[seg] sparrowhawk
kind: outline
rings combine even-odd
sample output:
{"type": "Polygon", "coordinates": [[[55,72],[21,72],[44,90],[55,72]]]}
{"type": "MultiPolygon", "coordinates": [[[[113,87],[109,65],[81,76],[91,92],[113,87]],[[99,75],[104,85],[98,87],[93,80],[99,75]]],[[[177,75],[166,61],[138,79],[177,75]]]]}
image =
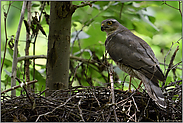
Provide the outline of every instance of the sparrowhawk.
{"type": "Polygon", "coordinates": [[[107,34],[107,40],[106,38],[105,45],[106,49],[110,56],[115,62],[120,69],[127,73],[132,77],[136,77],[136,78],[141,80],[150,97],[155,101],[155,103],[161,107],[166,108],[166,104],[164,98],[164,94],[163,96],[162,91],[158,83],[160,82],[157,80],[164,81],[165,81],[165,78],[159,65],[158,61],[155,56],[154,53],[149,45],[143,40],[137,36],[135,35],[128,29],[119,23],[117,20],[113,19],[107,19],[101,22],[101,30],[106,32],[107,34]]]}

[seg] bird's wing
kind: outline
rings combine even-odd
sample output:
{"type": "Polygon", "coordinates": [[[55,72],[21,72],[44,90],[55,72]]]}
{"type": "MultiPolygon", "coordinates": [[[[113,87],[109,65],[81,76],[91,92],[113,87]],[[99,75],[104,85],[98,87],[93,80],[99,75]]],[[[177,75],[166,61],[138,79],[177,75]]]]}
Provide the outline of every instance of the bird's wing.
{"type": "Polygon", "coordinates": [[[106,49],[108,52],[110,56],[114,61],[119,62],[136,70],[137,70],[146,76],[150,79],[158,79],[162,81],[164,80],[164,75],[163,75],[158,63],[157,59],[156,59],[154,54],[152,50],[148,44],[140,38],[136,36],[132,33],[129,31],[124,31],[120,32],[116,32],[109,36],[107,37],[105,45],[106,45],[106,49]]]}

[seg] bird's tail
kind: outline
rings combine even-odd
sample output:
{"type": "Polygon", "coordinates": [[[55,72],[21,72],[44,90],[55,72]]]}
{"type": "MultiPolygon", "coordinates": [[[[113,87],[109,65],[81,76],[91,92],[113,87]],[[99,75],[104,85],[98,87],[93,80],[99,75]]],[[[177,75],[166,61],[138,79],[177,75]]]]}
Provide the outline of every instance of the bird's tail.
{"type": "Polygon", "coordinates": [[[162,91],[158,84],[155,84],[151,81],[153,80],[147,79],[149,78],[144,77],[143,80],[144,85],[149,95],[155,102],[158,106],[161,106],[159,107],[165,109],[167,106],[166,102],[164,98],[164,94],[163,96],[162,91]]]}

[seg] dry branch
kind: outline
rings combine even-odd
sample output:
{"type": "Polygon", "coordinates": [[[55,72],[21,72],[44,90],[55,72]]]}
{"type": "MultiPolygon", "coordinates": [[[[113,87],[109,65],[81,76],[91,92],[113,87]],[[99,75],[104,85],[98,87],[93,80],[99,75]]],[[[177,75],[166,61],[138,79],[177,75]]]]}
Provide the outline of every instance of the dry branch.
{"type": "MultiPolygon", "coordinates": [[[[24,15],[26,7],[27,1],[24,1],[23,4],[20,18],[18,27],[15,39],[14,46],[13,59],[12,66],[12,70],[11,85],[12,87],[16,85],[16,80],[15,79],[17,71],[17,61],[18,47],[19,36],[20,34],[22,24],[24,17],[24,15]]],[[[16,96],[16,91],[14,90],[12,90],[11,94],[12,96],[16,96]]]]}
{"type": "Polygon", "coordinates": [[[25,85],[30,85],[30,84],[38,82],[39,81],[35,80],[33,81],[22,83],[20,83],[20,85],[15,86],[1,92],[1,94],[3,94],[9,91],[14,90],[20,87],[23,87],[25,85]]]}
{"type": "MultiPolygon", "coordinates": [[[[34,59],[42,58],[47,59],[47,55],[34,55],[32,56],[25,56],[19,57],[17,58],[18,62],[19,62],[23,60],[34,59]]],[[[97,62],[95,60],[91,60],[85,59],[78,57],[70,55],[70,59],[72,59],[86,63],[88,63],[93,64],[97,62]]]]}
{"type": "Polygon", "coordinates": [[[117,113],[116,115],[115,101],[114,88],[114,83],[113,76],[112,72],[113,74],[112,64],[110,67],[110,73],[109,71],[111,85],[111,93],[112,99],[112,103],[113,107],[112,105],[114,111],[115,121],[118,122],[117,113]]]}
{"type": "MultiPolygon", "coordinates": [[[[31,1],[28,1],[27,4],[27,21],[24,20],[24,22],[27,22],[26,31],[27,29],[26,34],[26,39],[25,54],[27,56],[29,56],[29,51],[31,39],[30,41],[30,32],[31,18],[31,1]]],[[[27,60],[25,60],[24,67],[24,76],[26,76],[26,81],[30,81],[30,77],[29,66],[30,62],[29,64],[29,59],[27,60]]],[[[30,90],[30,88],[28,85],[28,90],[30,90]]]]}
{"type": "MultiPolygon", "coordinates": [[[[181,108],[182,104],[182,100],[181,96],[176,97],[175,101],[171,102],[174,104],[169,105],[169,109],[165,111],[158,108],[152,99],[151,100],[146,92],[130,93],[116,89],[114,90],[115,102],[122,102],[120,103],[116,103],[116,115],[115,117],[114,112],[113,105],[108,105],[110,104],[109,99],[112,98],[110,89],[105,87],[86,87],[79,86],[68,89],[54,91],[49,97],[45,97],[39,94],[29,93],[31,98],[34,102],[34,107],[37,111],[33,110],[29,99],[26,95],[22,95],[14,98],[10,98],[3,94],[1,96],[1,118],[3,122],[7,121],[12,122],[14,118],[13,115],[17,117],[18,120],[22,121],[19,115],[23,114],[26,118],[28,122],[36,122],[34,121],[47,122],[78,122],[82,121],[89,122],[114,122],[117,120],[114,118],[117,116],[119,122],[136,121],[140,122],[147,121],[145,122],[156,121],[177,121],[181,122],[182,120],[181,108]],[[137,108],[135,104],[137,105],[140,112],[137,112],[137,108]],[[156,116],[160,116],[158,120],[156,116]],[[167,113],[168,110],[169,114],[168,116],[167,113]]],[[[169,95],[167,98],[171,101],[174,95],[181,94],[180,90],[181,90],[179,85],[173,90],[168,90],[169,95]]]]}
{"type": "Polygon", "coordinates": [[[44,114],[39,115],[37,119],[36,118],[36,123],[38,121],[41,116],[45,116],[51,113],[52,113],[57,109],[67,104],[68,102],[69,101],[73,98],[77,96],[77,95],[81,95],[79,94],[77,94],[73,96],[66,100],[65,103],[60,105],[55,108],[50,112],[48,112],[44,114]]]}
{"type": "Polygon", "coordinates": [[[173,63],[174,60],[177,52],[179,50],[179,46],[177,46],[176,51],[175,49],[174,53],[171,58],[167,71],[165,75],[165,78],[167,78],[168,74],[170,71],[172,67],[173,63]]]}

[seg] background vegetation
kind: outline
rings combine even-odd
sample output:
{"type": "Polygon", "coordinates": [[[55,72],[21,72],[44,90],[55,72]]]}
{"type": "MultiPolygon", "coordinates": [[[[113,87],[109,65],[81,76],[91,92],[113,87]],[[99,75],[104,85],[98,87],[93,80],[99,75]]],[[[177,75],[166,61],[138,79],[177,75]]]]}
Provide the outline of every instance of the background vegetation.
{"type": "MultiPolygon", "coordinates": [[[[84,63],[85,59],[92,60],[92,59],[102,61],[105,50],[104,43],[106,38],[106,34],[100,30],[101,23],[104,19],[111,18],[117,19],[120,23],[129,29],[134,33],[146,41],[151,47],[160,63],[163,72],[165,73],[168,67],[171,57],[177,46],[179,46],[179,50],[177,53],[174,61],[175,69],[169,73],[166,83],[167,84],[173,81],[182,80],[182,39],[182,22],[182,8],[180,8],[181,4],[179,1],[169,1],[165,2],[159,1],[132,1],[128,2],[98,1],[87,6],[81,7],[75,11],[72,17],[70,52],[72,56],[70,63],[71,64],[70,71],[70,85],[74,86],[79,85],[87,86],[91,85],[98,86],[107,86],[107,82],[105,78],[108,78],[108,72],[98,66],[87,63],[84,63]]],[[[10,40],[12,35],[16,35],[22,5],[23,1],[1,1],[1,65],[2,63],[5,48],[7,48],[5,59],[1,75],[1,91],[5,90],[11,87],[11,77],[13,49],[9,45],[5,47],[5,29],[4,12],[6,13],[10,4],[10,8],[7,17],[7,22],[6,26],[8,38],[8,43],[10,40]]],[[[36,84],[36,91],[42,91],[45,89],[46,75],[46,59],[36,59],[35,74],[33,72],[33,63],[31,60],[30,69],[30,80],[33,80],[33,74],[35,75],[34,79],[39,80],[36,84]]],[[[36,51],[36,55],[47,55],[47,48],[48,38],[39,31],[35,46],[36,51]]],[[[114,67],[115,70],[118,76],[116,80],[116,87],[120,88],[124,85],[124,89],[126,90],[128,86],[129,76],[118,68],[114,67]]],[[[18,49],[18,57],[25,56],[25,47],[26,29],[23,23],[20,35],[18,49]]],[[[24,61],[19,61],[17,68],[17,77],[24,81],[26,80],[24,72],[24,61]]],[[[31,11],[33,17],[36,13],[40,13],[41,2],[36,1],[32,1],[32,7],[31,11]]],[[[49,31],[49,27],[43,13],[40,23],[48,36],[49,31]]],[[[50,12],[50,7],[47,3],[43,11],[49,14],[50,12]]],[[[80,1],[73,1],[72,4],[77,5],[87,4],[80,1]]],[[[30,55],[33,55],[33,39],[30,46],[30,55]]],[[[139,81],[135,79],[133,83],[135,87],[139,81]]],[[[21,88],[16,90],[19,96],[21,92],[21,88]]],[[[27,10],[23,19],[27,20],[27,10]]],[[[115,67],[115,63],[109,60],[109,63],[113,63],[115,67]]]]}

